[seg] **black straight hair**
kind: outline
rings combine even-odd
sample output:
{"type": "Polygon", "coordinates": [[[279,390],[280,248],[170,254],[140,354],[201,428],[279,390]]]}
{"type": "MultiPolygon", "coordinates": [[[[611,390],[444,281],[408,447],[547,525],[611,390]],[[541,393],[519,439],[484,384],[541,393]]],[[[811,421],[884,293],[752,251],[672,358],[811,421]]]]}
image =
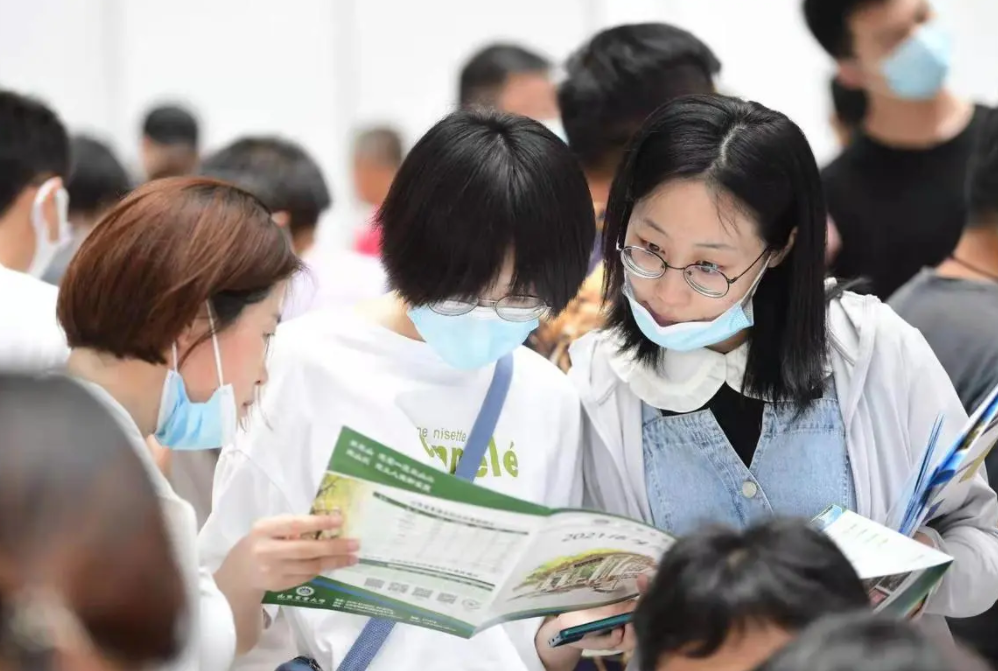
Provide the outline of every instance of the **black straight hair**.
{"type": "Polygon", "coordinates": [[[563,125],[569,144],[586,170],[611,176],[628,142],[648,115],[663,104],[681,95],[714,93],[714,79],[721,71],[721,63],[710,48],[689,31],[664,23],[645,23],[618,26],[600,32],[575,52],[568,60],[564,79],[559,87],[558,96],[563,125]]]}
{"type": "Polygon", "coordinates": [[[431,128],[413,147],[400,167],[376,219],[383,232],[382,259],[392,288],[410,305],[425,305],[455,297],[474,298],[494,285],[509,254],[514,254],[513,293],[537,295],[558,313],[572,300],[585,278],[595,235],[595,218],[587,183],[568,147],[542,124],[522,116],[481,109],[453,112],[431,128]]]}
{"type": "Polygon", "coordinates": [[[861,612],[840,614],[826,617],[810,626],[797,638],[754,671],[989,671],[990,667],[985,662],[969,652],[948,642],[935,643],[910,622],[861,612]]]}
{"type": "Polygon", "coordinates": [[[548,59],[537,53],[515,44],[499,43],[486,46],[471,56],[461,70],[459,77],[459,106],[464,107],[475,106],[494,107],[501,91],[507,80],[513,75],[531,73],[544,73],[549,71],[552,65],[548,59]]]}
{"type": "Polygon", "coordinates": [[[652,584],[639,603],[634,620],[641,671],[653,671],[664,657],[674,654],[705,659],[718,651],[731,634],[739,634],[754,626],[774,625],[791,632],[802,629],[826,614],[854,611],[870,604],[862,582],[848,560],[828,537],[797,520],[775,520],[740,531],[712,527],[681,539],[665,554],[652,584]]]}
{"type": "Polygon", "coordinates": [[[853,55],[853,43],[848,21],[854,13],[868,5],[885,2],[887,0],[803,0],[802,8],[805,20],[812,34],[824,50],[835,59],[843,59],[853,55]]]}
{"type": "Polygon", "coordinates": [[[985,228],[994,228],[998,213],[998,111],[988,110],[977,135],[975,146],[969,161],[967,183],[968,227],[985,228]]]}
{"type": "Polygon", "coordinates": [[[0,90],[0,217],[6,212],[25,188],[46,178],[68,175],[70,159],[69,140],[66,129],[55,112],[41,102],[11,91],[0,90]]]}
{"type": "Polygon", "coordinates": [[[216,152],[203,161],[198,171],[201,176],[227,181],[257,197],[273,212],[286,212],[289,217],[289,230],[293,235],[316,228],[320,217],[333,203],[330,191],[319,165],[301,146],[288,140],[275,137],[254,137],[243,137],[216,152]]]}
{"type": "Polygon", "coordinates": [[[127,172],[110,147],[102,141],[88,135],[76,135],[71,140],[72,167],[69,177],[66,181],[66,189],[69,194],[70,213],[81,213],[88,216],[95,216],[112,206],[127,194],[132,186],[127,172]]]}
{"type": "Polygon", "coordinates": [[[150,110],[144,118],[142,128],[145,137],[159,144],[187,146],[193,149],[197,149],[199,141],[200,130],[198,121],[193,112],[179,105],[161,105],[150,110]]]}
{"type": "Polygon", "coordinates": [[[622,336],[622,351],[631,352],[645,365],[658,365],[665,351],[641,333],[622,291],[626,276],[619,255],[635,203],[653,195],[663,184],[675,180],[701,180],[717,195],[719,208],[727,196],[758,223],[758,234],[771,252],[784,250],[796,230],[793,247],[779,265],[767,270],[755,291],[753,303],[754,319],[744,381],[746,390],[771,400],[792,402],[801,410],[821,395],[828,356],[826,329],[826,298],[824,286],[824,257],[826,238],[826,211],[819,171],[809,144],[800,128],[784,115],[753,102],[722,96],[688,96],[668,103],[650,116],[634,139],[612,185],[604,219],[605,298],[610,304],[606,325],[622,336]]]}

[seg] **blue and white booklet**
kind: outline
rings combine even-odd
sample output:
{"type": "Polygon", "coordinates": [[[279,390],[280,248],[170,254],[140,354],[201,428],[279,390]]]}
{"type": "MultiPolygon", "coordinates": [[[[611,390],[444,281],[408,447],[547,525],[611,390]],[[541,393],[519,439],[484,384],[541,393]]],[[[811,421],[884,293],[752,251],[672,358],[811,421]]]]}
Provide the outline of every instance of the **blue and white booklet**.
{"type": "Polygon", "coordinates": [[[973,478],[979,471],[985,459],[998,441],[998,386],[975,411],[951,445],[941,446],[938,439],[944,419],[938,418],[917,470],[913,472],[906,485],[902,499],[895,507],[890,517],[890,526],[906,536],[913,536],[925,523],[934,519],[938,510],[959,485],[973,478]]]}

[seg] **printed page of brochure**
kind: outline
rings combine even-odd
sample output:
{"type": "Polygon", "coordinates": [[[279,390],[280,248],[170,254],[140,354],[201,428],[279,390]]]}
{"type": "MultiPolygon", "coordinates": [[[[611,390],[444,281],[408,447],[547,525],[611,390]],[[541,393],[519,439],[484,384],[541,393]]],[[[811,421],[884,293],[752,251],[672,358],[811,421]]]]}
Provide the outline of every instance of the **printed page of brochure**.
{"type": "Polygon", "coordinates": [[[484,489],[411,459],[346,428],[338,440],[312,509],[315,514],[340,513],[344,519],[343,535],[360,541],[359,564],[318,578],[297,588],[266,596],[265,602],[294,607],[321,608],[390,619],[470,638],[484,621],[492,618],[489,609],[500,582],[532,544],[532,536],[553,511],[549,509],[484,489]]]}
{"type": "Polygon", "coordinates": [[[586,609],[626,600],[637,596],[637,578],[641,575],[652,576],[661,558],[676,540],[671,536],[637,521],[605,514],[568,510],[555,512],[535,533],[531,545],[521,560],[502,582],[503,586],[491,609],[497,617],[486,626],[502,621],[586,609]]]}
{"type": "Polygon", "coordinates": [[[926,545],[838,506],[831,506],[813,520],[813,525],[830,537],[851,563],[868,589],[875,610],[893,612],[899,615],[907,615],[918,606],[923,598],[942,577],[952,562],[952,558],[926,545]]]}

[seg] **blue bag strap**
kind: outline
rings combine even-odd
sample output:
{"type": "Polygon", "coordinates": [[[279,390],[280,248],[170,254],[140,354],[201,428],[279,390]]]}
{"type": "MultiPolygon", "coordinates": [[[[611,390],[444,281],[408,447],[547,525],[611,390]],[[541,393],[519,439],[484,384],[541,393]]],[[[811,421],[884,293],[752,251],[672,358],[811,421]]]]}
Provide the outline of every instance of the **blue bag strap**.
{"type": "MultiPolygon", "coordinates": [[[[470,481],[474,481],[492,437],[508,393],[513,373],[513,354],[508,354],[497,361],[491,382],[480,410],[471,430],[463,452],[454,473],[457,477],[470,481]]],[[[365,671],[378,653],[396,624],[395,621],[372,617],[367,623],[339,666],[337,671],[365,671]]]]}
{"type": "Polygon", "coordinates": [[[495,429],[510,387],[513,369],[513,356],[509,354],[497,361],[491,382],[480,410],[465,445],[464,450],[453,475],[466,480],[474,481],[495,429]]]}

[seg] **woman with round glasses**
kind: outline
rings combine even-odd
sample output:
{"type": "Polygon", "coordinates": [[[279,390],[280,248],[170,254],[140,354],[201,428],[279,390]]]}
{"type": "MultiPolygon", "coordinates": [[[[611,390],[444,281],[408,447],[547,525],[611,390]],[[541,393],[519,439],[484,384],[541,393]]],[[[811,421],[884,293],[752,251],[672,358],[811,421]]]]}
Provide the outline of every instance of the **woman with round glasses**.
{"type": "MultiPolygon", "coordinates": [[[[739,528],[777,514],[810,518],[831,504],[840,504],[880,523],[887,523],[914,465],[920,460],[938,416],[944,418],[939,444],[948,446],[967,418],[947,376],[921,335],[875,299],[837,290],[824,281],[825,209],[818,169],[804,134],[785,116],[756,104],[728,98],[695,96],[676,100],[651,115],[635,138],[613,184],[605,217],[607,327],[575,343],[571,376],[581,394],[588,421],[584,447],[584,477],[591,506],[645,520],[680,536],[711,522],[739,528]]],[[[954,567],[923,609],[945,627],[941,616],[963,617],[984,611],[998,596],[998,503],[982,476],[967,481],[917,538],[955,557],[954,567]]],[[[567,625],[585,614],[562,616],[567,625]]]]}
{"type": "MultiPolygon", "coordinates": [[[[566,506],[581,504],[580,403],[571,382],[553,365],[521,345],[543,316],[561,311],[576,294],[587,273],[596,224],[585,179],[568,147],[542,125],[523,117],[466,110],[444,118],[415,145],[400,168],[378,217],[383,237],[383,260],[393,292],[351,313],[318,311],[282,325],[274,341],[261,410],[233,446],[223,451],[216,474],[213,511],[201,533],[201,550],[209,563],[218,563],[259,516],[308,512],[340,430],[345,425],[421,462],[452,473],[458,464],[500,358],[512,353],[513,372],[509,390],[475,479],[476,485],[545,505],[566,506]]],[[[535,641],[554,636],[535,620],[492,627],[470,640],[405,625],[395,626],[371,663],[370,670],[413,671],[470,666],[487,671],[535,670],[541,663],[535,641]]],[[[315,659],[322,669],[339,668],[358,639],[369,618],[321,610],[289,608],[285,612],[302,654],[315,659]]],[[[555,666],[562,651],[542,646],[544,664],[555,666]]],[[[379,597],[399,598],[386,584],[370,587],[379,597]]]]}

